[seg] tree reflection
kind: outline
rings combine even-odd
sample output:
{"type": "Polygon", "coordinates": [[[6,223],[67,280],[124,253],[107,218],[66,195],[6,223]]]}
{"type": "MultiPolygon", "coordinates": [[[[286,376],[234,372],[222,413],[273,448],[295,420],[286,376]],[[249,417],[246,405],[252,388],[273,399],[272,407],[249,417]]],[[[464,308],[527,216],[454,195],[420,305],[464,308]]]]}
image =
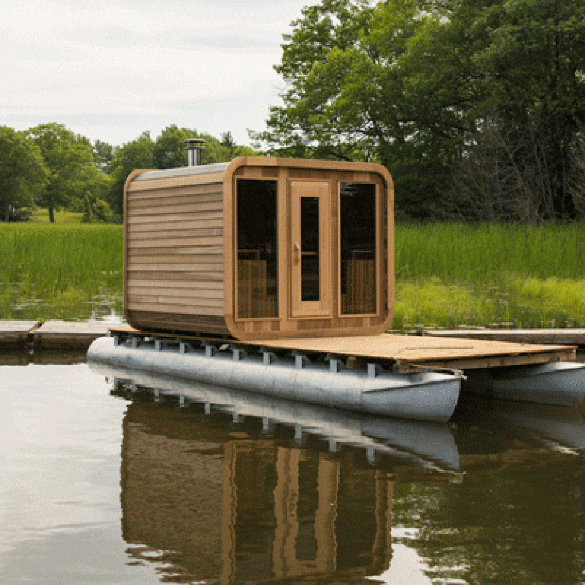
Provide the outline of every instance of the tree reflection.
{"type": "Polygon", "coordinates": [[[572,585],[582,582],[585,565],[585,522],[584,511],[585,461],[582,452],[535,433],[534,429],[547,429],[549,437],[555,430],[568,442],[567,428],[573,429],[577,439],[585,436],[582,416],[577,412],[541,408],[528,427],[527,409],[513,420],[523,422],[523,427],[506,424],[504,417],[491,414],[482,420],[476,411],[473,423],[467,426],[459,426],[458,441],[462,463],[468,470],[460,485],[429,486],[421,483],[396,486],[394,523],[418,528],[416,539],[408,541],[430,565],[429,576],[434,579],[459,579],[468,584],[510,585],[561,584],[572,585]]]}

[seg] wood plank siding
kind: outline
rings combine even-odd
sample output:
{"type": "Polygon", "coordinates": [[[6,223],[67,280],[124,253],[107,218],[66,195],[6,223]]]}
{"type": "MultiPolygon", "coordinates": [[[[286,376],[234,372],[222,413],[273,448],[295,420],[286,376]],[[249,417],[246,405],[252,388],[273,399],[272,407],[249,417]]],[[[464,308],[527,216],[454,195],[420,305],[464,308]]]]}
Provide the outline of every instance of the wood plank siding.
{"type": "Polygon", "coordinates": [[[224,308],[224,251],[223,172],[203,173],[176,177],[162,176],[158,179],[156,170],[129,177],[126,187],[125,202],[125,312],[128,321],[143,328],[157,327],[168,330],[208,331],[218,334],[228,334],[223,318],[224,308]]]}

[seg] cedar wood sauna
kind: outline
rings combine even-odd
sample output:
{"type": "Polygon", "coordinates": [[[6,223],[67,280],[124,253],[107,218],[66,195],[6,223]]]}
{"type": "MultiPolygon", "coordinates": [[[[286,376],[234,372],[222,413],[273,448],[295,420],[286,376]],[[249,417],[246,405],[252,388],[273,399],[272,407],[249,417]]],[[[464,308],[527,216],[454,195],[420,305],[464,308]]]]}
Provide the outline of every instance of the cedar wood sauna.
{"type": "Polygon", "coordinates": [[[137,170],[126,180],[124,207],[124,309],[127,322],[136,329],[250,340],[320,336],[374,335],[388,330],[392,319],[394,284],[393,247],[393,182],[386,168],[376,164],[256,157],[240,157],[229,163],[194,166],[165,170],[137,170]]]}

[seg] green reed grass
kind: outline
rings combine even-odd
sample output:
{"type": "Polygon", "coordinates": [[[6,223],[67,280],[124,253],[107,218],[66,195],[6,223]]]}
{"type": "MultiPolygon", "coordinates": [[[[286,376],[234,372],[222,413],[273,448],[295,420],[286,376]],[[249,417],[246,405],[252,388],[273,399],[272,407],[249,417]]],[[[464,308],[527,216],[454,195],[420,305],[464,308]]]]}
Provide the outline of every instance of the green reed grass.
{"type": "Polygon", "coordinates": [[[414,279],[436,277],[445,283],[478,284],[491,281],[506,273],[542,278],[567,278],[580,279],[585,276],[585,223],[527,225],[494,223],[473,225],[446,222],[427,224],[398,224],[395,228],[395,258],[397,279],[414,279]]]}
{"type": "Polygon", "coordinates": [[[538,225],[433,223],[429,224],[398,224],[395,229],[396,296],[394,328],[478,326],[557,327],[585,326],[585,223],[554,223],[538,225]]]}
{"type": "Polygon", "coordinates": [[[69,224],[0,224],[0,319],[86,319],[98,313],[121,310],[122,289],[123,239],[122,226],[69,224]]]}
{"type": "MultiPolygon", "coordinates": [[[[83,213],[62,210],[54,212],[55,223],[60,224],[64,223],[73,224],[80,224],[82,221],[83,213]]],[[[43,223],[47,224],[50,222],[48,209],[39,209],[34,211],[27,223],[43,223]]]]}
{"type": "MultiPolygon", "coordinates": [[[[585,327],[585,224],[545,224],[538,226],[495,224],[471,225],[452,223],[414,224],[396,224],[395,238],[396,291],[393,329],[406,330],[422,327],[495,326],[540,327],[585,327]]],[[[84,319],[122,310],[123,235],[121,226],[70,224],[0,224],[0,319],[84,319]]]]}

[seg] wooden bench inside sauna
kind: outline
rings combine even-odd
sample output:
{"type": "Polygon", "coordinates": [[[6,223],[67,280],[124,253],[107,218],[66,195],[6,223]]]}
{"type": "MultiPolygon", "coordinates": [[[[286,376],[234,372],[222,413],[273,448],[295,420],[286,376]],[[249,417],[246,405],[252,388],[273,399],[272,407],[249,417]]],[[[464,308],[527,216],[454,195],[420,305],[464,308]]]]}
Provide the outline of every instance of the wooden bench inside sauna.
{"type": "Polygon", "coordinates": [[[393,254],[393,182],[386,168],[376,164],[254,157],[240,157],[229,163],[195,166],[166,170],[139,170],[131,174],[125,185],[124,292],[125,317],[130,325],[142,331],[162,331],[204,336],[221,336],[244,340],[323,336],[375,335],[388,329],[392,318],[394,279],[393,254]]]}

